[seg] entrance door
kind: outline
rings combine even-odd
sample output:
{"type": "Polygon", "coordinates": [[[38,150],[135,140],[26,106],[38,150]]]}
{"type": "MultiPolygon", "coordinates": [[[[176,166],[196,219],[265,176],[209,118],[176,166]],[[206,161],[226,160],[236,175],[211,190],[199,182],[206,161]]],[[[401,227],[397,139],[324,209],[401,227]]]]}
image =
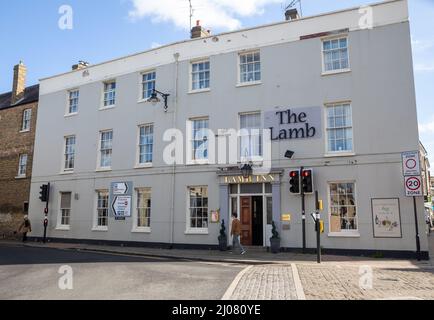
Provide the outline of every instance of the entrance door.
{"type": "Polygon", "coordinates": [[[252,244],[252,197],[241,197],[240,201],[241,207],[241,214],[240,218],[241,224],[241,241],[242,245],[249,246],[253,245],[252,244]]]}
{"type": "Polygon", "coordinates": [[[264,244],[263,237],[264,233],[263,210],[264,212],[263,205],[263,197],[261,196],[254,196],[256,197],[252,197],[252,245],[255,246],[263,246],[264,244]]]}

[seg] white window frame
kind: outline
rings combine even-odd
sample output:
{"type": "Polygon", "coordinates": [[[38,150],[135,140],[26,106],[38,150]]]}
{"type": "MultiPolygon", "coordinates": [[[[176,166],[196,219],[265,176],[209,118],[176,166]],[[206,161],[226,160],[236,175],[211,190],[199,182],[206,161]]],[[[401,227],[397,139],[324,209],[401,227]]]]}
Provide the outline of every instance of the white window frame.
{"type": "Polygon", "coordinates": [[[64,136],[64,142],[62,158],[62,173],[73,173],[75,169],[75,157],[76,151],[75,153],[76,143],[76,136],[74,135],[64,136]],[[66,165],[66,161],[67,151],[66,149],[67,145],[67,140],[71,138],[74,138],[74,147],[73,160],[74,164],[73,168],[66,168],[65,163],[66,165]]]}
{"type": "Polygon", "coordinates": [[[31,129],[32,110],[33,109],[26,109],[23,111],[22,118],[22,127],[20,132],[24,133],[25,132],[29,132],[31,129]]]}
{"type": "Polygon", "coordinates": [[[251,162],[256,163],[260,163],[263,161],[264,147],[264,143],[263,130],[261,127],[264,122],[263,116],[263,112],[259,111],[254,111],[250,112],[246,112],[240,113],[238,115],[238,130],[240,134],[239,133],[238,140],[238,158],[241,163],[251,162]],[[255,114],[259,114],[260,120],[260,125],[258,129],[260,132],[260,136],[262,137],[261,144],[262,150],[262,154],[253,156],[251,155],[247,157],[240,152],[242,152],[241,147],[242,149],[241,122],[241,117],[244,116],[253,115],[257,115],[255,114]]]}
{"type": "Polygon", "coordinates": [[[102,84],[102,101],[101,105],[100,110],[104,110],[108,109],[115,108],[116,104],[117,94],[117,83],[116,79],[111,79],[113,80],[104,81],[102,84]],[[106,100],[105,97],[109,92],[114,92],[114,102],[115,103],[106,105],[106,101],[112,101],[110,100],[106,100]],[[113,89],[106,91],[106,86],[112,84],[114,83],[115,85],[114,91],[113,89]]]}
{"type": "Polygon", "coordinates": [[[211,62],[209,58],[203,58],[205,59],[194,60],[190,61],[189,72],[189,93],[195,93],[206,92],[211,90],[211,62]],[[193,66],[197,64],[209,63],[209,69],[205,69],[202,71],[194,72],[198,74],[202,72],[209,72],[209,77],[208,79],[209,85],[208,87],[195,89],[193,87],[193,66]]]}
{"type": "Polygon", "coordinates": [[[154,68],[153,70],[149,70],[141,72],[140,71],[139,86],[139,102],[147,102],[148,100],[151,96],[149,95],[150,96],[146,95],[145,97],[144,85],[148,83],[154,82],[154,89],[156,88],[157,74],[156,70],[154,68]],[[154,80],[144,80],[144,76],[151,74],[153,74],[154,72],[155,76],[154,80]]]}
{"type": "Polygon", "coordinates": [[[111,129],[106,129],[108,130],[104,130],[100,131],[98,137],[99,137],[98,141],[97,160],[97,171],[110,171],[112,170],[113,152],[113,145],[114,131],[111,129]],[[111,161],[111,165],[105,167],[101,166],[101,162],[102,158],[101,156],[102,150],[101,151],[102,145],[102,139],[103,133],[107,133],[110,132],[112,133],[112,138],[111,153],[110,157],[111,157],[110,163],[111,161]]]}
{"type": "Polygon", "coordinates": [[[152,218],[152,208],[153,204],[152,197],[152,188],[148,187],[141,187],[135,189],[135,195],[134,208],[132,217],[133,221],[133,225],[132,232],[135,233],[151,233],[152,229],[151,230],[152,218]],[[152,207],[148,208],[150,212],[149,215],[150,222],[148,227],[144,227],[138,226],[138,211],[139,209],[138,204],[139,196],[139,192],[141,192],[148,193],[150,197],[151,201],[151,206],[152,207]]]}
{"type": "Polygon", "coordinates": [[[73,116],[78,114],[79,110],[79,103],[80,95],[80,91],[77,87],[76,89],[72,89],[67,91],[67,104],[65,113],[65,117],[73,116]],[[77,101],[76,107],[76,111],[75,112],[71,112],[71,101],[73,100],[76,99],[77,101]],[[71,96],[73,93],[77,93],[77,97],[73,98],[71,98],[71,96]]]}
{"type": "Polygon", "coordinates": [[[94,201],[93,225],[92,231],[97,231],[106,232],[108,231],[108,227],[110,214],[109,192],[110,191],[105,189],[101,189],[99,190],[95,190],[94,201]],[[100,226],[98,223],[99,216],[98,213],[99,208],[98,203],[99,197],[99,193],[105,193],[107,196],[107,226],[100,226]]]}
{"type": "Polygon", "coordinates": [[[71,230],[70,229],[71,224],[71,220],[72,204],[73,196],[72,192],[68,191],[61,191],[60,193],[59,191],[58,210],[58,214],[56,230],[67,231],[71,230]],[[62,194],[66,194],[69,193],[71,198],[70,201],[70,208],[62,208],[62,194]],[[63,210],[69,210],[69,216],[68,221],[69,219],[69,224],[63,224],[63,210]]]}
{"type": "Polygon", "coordinates": [[[209,203],[209,187],[204,185],[200,186],[188,186],[187,188],[186,201],[186,229],[185,234],[190,235],[205,235],[209,234],[209,226],[210,222],[209,209],[210,204],[209,203]],[[207,218],[207,227],[205,228],[197,228],[191,227],[190,202],[190,189],[192,189],[193,188],[206,188],[207,190],[208,197],[207,218]]]}
{"type": "Polygon", "coordinates": [[[25,178],[27,175],[27,170],[28,158],[28,154],[20,154],[19,157],[18,167],[18,171],[17,178],[25,178]],[[25,158],[25,162],[26,163],[22,164],[22,159],[25,158]],[[22,172],[22,168],[24,168],[24,172],[22,172]]]}
{"type": "MultiPolygon", "coordinates": [[[[238,54],[237,69],[237,86],[240,87],[255,85],[261,84],[263,75],[262,74],[262,64],[261,51],[259,50],[254,50],[252,51],[239,52],[238,54]],[[259,54],[259,58],[260,68],[259,72],[260,74],[260,80],[246,81],[242,81],[242,75],[241,68],[242,64],[244,64],[248,65],[248,63],[241,63],[241,58],[242,56],[253,55],[253,56],[258,53],[259,54]]],[[[257,62],[253,61],[252,63],[253,65],[257,62]]],[[[257,71],[253,71],[254,75],[257,71]]]]}
{"type": "Polygon", "coordinates": [[[321,51],[322,71],[322,75],[330,75],[349,72],[351,71],[350,61],[349,38],[348,34],[339,34],[341,35],[337,35],[330,37],[326,37],[321,39],[321,51]],[[335,69],[326,71],[325,54],[324,46],[324,42],[335,40],[341,41],[340,40],[342,39],[346,39],[347,43],[347,50],[348,66],[347,68],[335,69]]]}
{"type": "Polygon", "coordinates": [[[325,135],[324,133],[325,139],[325,157],[336,157],[355,156],[354,126],[353,115],[353,110],[351,101],[342,101],[340,102],[336,102],[326,103],[324,106],[324,121],[325,135]],[[340,106],[349,105],[350,110],[351,114],[351,127],[347,126],[340,128],[332,128],[337,129],[352,128],[352,134],[351,138],[352,142],[352,150],[332,151],[330,150],[329,141],[329,133],[332,129],[329,128],[328,119],[328,108],[333,107],[340,106]]]}
{"type": "Polygon", "coordinates": [[[139,169],[142,168],[148,168],[153,166],[154,157],[155,141],[155,127],[153,123],[149,123],[147,124],[143,124],[138,126],[137,133],[136,154],[136,165],[135,167],[139,169]],[[140,143],[141,131],[140,133],[142,127],[152,127],[152,141],[153,139],[152,146],[152,160],[151,162],[147,162],[141,163],[140,160],[140,154],[141,156],[140,149],[140,143]]]}
{"type": "Polygon", "coordinates": [[[355,180],[343,180],[339,181],[327,181],[327,188],[328,214],[329,230],[328,237],[337,237],[360,238],[360,221],[359,216],[360,214],[358,205],[357,184],[355,180]],[[349,183],[353,184],[354,192],[354,196],[356,213],[357,229],[351,230],[342,230],[339,232],[331,232],[331,216],[332,211],[331,194],[331,184],[349,184],[349,183]]]}
{"type": "Polygon", "coordinates": [[[188,141],[187,149],[188,157],[188,164],[191,165],[204,165],[209,164],[210,154],[210,139],[209,135],[213,133],[209,130],[209,117],[200,117],[198,118],[193,118],[188,120],[187,126],[187,130],[189,130],[189,133],[190,141],[188,141]],[[197,121],[206,121],[208,122],[208,126],[207,147],[207,158],[203,158],[197,159],[193,156],[194,151],[195,153],[194,146],[194,123],[197,121]]]}

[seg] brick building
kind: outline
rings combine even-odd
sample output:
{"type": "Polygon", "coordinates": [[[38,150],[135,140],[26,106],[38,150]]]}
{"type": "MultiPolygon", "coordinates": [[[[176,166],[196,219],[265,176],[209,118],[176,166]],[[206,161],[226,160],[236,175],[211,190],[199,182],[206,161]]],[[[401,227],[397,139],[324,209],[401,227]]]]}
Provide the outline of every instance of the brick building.
{"type": "Polygon", "coordinates": [[[21,62],[14,67],[14,73],[12,91],[0,95],[0,238],[9,238],[13,237],[13,231],[17,228],[23,217],[28,211],[28,204],[32,167],[33,151],[36,123],[36,118],[39,95],[39,84],[25,88],[26,70],[26,66],[21,62]]]}

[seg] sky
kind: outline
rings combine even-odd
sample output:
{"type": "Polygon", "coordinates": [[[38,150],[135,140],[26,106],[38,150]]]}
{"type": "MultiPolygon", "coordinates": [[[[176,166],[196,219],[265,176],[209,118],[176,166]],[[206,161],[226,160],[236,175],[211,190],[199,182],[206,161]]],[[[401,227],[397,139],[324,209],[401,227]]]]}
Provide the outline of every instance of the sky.
{"type": "MultiPolygon", "coordinates": [[[[0,5],[0,37],[2,44],[0,51],[0,92],[11,91],[14,65],[22,59],[28,68],[27,85],[37,84],[39,79],[68,71],[74,63],[84,60],[94,64],[188,38],[190,22],[189,0],[1,0],[0,5]],[[66,4],[68,11],[64,10],[66,4]]],[[[431,163],[434,168],[434,0],[409,0],[411,29],[420,137],[429,153],[431,163]]],[[[192,0],[193,10],[193,21],[201,20],[203,26],[215,33],[280,21],[284,19],[284,9],[292,0],[192,0]]],[[[302,0],[302,14],[306,16],[379,2],[375,0],[302,0]]]]}

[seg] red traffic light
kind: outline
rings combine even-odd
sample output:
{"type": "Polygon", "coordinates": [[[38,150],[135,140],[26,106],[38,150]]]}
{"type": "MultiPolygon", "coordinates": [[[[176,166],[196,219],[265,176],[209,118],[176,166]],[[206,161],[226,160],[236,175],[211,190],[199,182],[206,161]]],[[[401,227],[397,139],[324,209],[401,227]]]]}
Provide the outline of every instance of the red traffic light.
{"type": "Polygon", "coordinates": [[[291,171],[290,173],[290,177],[293,178],[297,177],[299,174],[299,172],[297,171],[291,171]]]}
{"type": "Polygon", "coordinates": [[[309,177],[313,174],[312,173],[310,170],[306,170],[302,172],[302,176],[305,177],[309,177]]]}

